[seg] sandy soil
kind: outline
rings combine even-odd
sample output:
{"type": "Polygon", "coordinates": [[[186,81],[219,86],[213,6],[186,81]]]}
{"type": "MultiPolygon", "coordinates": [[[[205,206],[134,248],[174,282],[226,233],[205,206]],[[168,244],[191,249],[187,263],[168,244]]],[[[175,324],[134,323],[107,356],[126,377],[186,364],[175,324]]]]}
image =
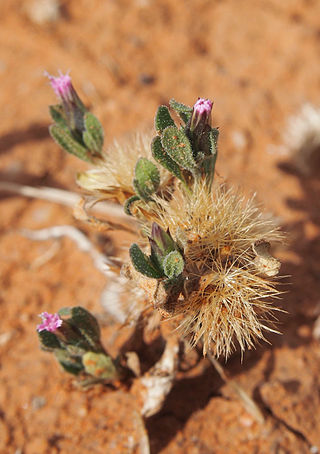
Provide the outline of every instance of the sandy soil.
{"type": "MultiPolygon", "coordinates": [[[[150,126],[157,106],[173,97],[191,105],[199,95],[214,99],[214,122],[221,130],[218,174],[249,192],[257,192],[259,200],[278,217],[288,234],[288,246],[277,253],[283,259],[282,274],[292,276],[283,280],[284,295],[278,306],[288,311],[280,316],[282,336],[268,336],[269,343],[245,354],[242,363],[240,354],[234,354],[226,365],[227,371],[257,402],[265,416],[265,424],[259,424],[244,409],[237,397],[221,380],[206,358],[188,371],[182,371],[161,412],[146,421],[152,454],[263,453],[317,453],[320,446],[320,345],[314,334],[314,322],[320,314],[319,282],[320,224],[319,170],[304,176],[290,163],[290,154],[281,153],[282,134],[288,118],[307,102],[320,105],[320,3],[315,0],[115,0],[104,1],[62,0],[57,18],[52,12],[38,24],[39,0],[1,0],[0,50],[1,110],[0,135],[0,176],[2,180],[76,190],[74,174],[87,167],[61,151],[49,138],[47,105],[56,102],[42,71],[70,70],[75,86],[104,125],[108,142],[128,132],[150,126]]],[[[81,304],[101,315],[100,296],[106,279],[94,266],[91,260],[68,239],[59,242],[50,260],[43,264],[39,258],[51,251],[53,242],[33,242],[22,236],[20,230],[67,224],[84,227],[72,218],[71,209],[43,201],[23,198],[3,192],[0,201],[0,280],[0,453],[20,454],[91,453],[139,453],[144,430],[135,396],[127,389],[106,390],[97,388],[85,393],[75,388],[50,355],[40,351],[35,330],[39,313],[45,310],[53,313],[63,306],[81,304]]],[[[151,364],[160,347],[147,341],[141,354],[146,365],[151,364]]],[[[103,332],[106,346],[114,354],[120,347],[120,340],[114,342],[107,322],[103,332]]],[[[117,238],[106,239],[107,248],[117,248],[117,238]]]]}

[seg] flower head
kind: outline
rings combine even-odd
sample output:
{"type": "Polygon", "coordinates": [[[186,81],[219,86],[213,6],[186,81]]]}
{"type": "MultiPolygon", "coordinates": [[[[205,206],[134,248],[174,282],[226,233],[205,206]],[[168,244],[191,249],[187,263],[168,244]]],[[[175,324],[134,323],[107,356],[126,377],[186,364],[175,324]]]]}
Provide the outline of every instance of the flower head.
{"type": "Polygon", "coordinates": [[[191,119],[190,130],[193,131],[199,127],[202,131],[206,125],[210,126],[211,118],[211,112],[213,104],[209,99],[199,98],[194,105],[191,119]]]}
{"type": "Polygon", "coordinates": [[[53,89],[60,102],[59,109],[59,115],[62,116],[70,132],[71,132],[76,136],[82,137],[82,134],[85,129],[84,124],[84,114],[88,111],[78,95],[72,84],[71,77],[67,74],[63,75],[59,70],[59,76],[55,77],[45,72],[45,74],[49,79],[53,89]]]}
{"type": "Polygon", "coordinates": [[[56,312],[56,314],[49,314],[48,312],[44,312],[39,315],[42,319],[42,323],[38,325],[37,326],[37,331],[40,332],[45,330],[51,332],[53,332],[57,330],[62,325],[63,321],[56,312]]]}
{"type": "Polygon", "coordinates": [[[55,77],[47,73],[44,74],[49,78],[50,82],[51,85],[56,95],[60,101],[64,102],[68,102],[72,101],[75,91],[72,84],[71,77],[67,74],[63,75],[60,70],[59,72],[59,76],[55,77]]]}

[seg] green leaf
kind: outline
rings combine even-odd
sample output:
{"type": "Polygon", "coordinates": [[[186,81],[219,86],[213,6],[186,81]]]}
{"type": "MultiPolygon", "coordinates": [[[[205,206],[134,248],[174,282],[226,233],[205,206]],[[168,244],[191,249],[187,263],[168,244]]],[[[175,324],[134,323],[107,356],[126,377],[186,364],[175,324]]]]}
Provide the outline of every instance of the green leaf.
{"type": "Polygon", "coordinates": [[[63,106],[60,104],[56,104],[58,105],[53,105],[49,106],[49,112],[54,122],[64,129],[68,131],[68,127],[64,111],[63,106]]]}
{"type": "Polygon", "coordinates": [[[61,344],[57,336],[52,332],[46,330],[42,330],[44,331],[38,332],[39,339],[42,347],[46,349],[52,350],[57,348],[61,348],[61,344]]]}
{"type": "Polygon", "coordinates": [[[107,380],[114,380],[117,376],[117,370],[113,361],[111,357],[101,353],[88,352],[82,356],[82,362],[87,373],[97,378],[107,380]]]}
{"type": "Polygon", "coordinates": [[[180,166],[187,170],[192,172],[196,167],[196,163],[193,157],[192,148],[189,140],[183,131],[174,126],[168,126],[164,131],[161,139],[162,145],[171,158],[180,166]]]}
{"type": "Polygon", "coordinates": [[[150,196],[157,191],[160,183],[160,174],[158,168],[150,161],[146,158],[140,158],[137,162],[135,169],[135,178],[133,182],[133,185],[136,191],[140,198],[146,201],[150,201],[150,196]]]}
{"type": "Polygon", "coordinates": [[[161,270],[156,268],[151,262],[148,256],[142,252],[138,245],[134,243],[130,248],[129,252],[132,263],[135,269],[142,274],[148,277],[158,279],[164,276],[161,270]]]}
{"type": "Polygon", "coordinates": [[[81,333],[90,345],[92,345],[95,349],[99,349],[100,345],[100,328],[98,323],[95,317],[88,311],[81,306],[77,306],[72,308],[71,313],[71,318],[67,321],[76,327],[81,333]]]}
{"type": "Polygon", "coordinates": [[[139,196],[135,195],[133,195],[125,201],[124,206],[124,210],[126,214],[132,216],[132,214],[130,210],[131,205],[136,201],[141,200],[139,196]]]}
{"type": "Polygon", "coordinates": [[[98,119],[90,112],[86,112],[84,116],[84,122],[85,130],[83,133],[83,139],[86,146],[92,151],[98,154],[101,154],[103,146],[104,140],[104,134],[102,126],[98,119]]]}
{"type": "Polygon", "coordinates": [[[169,109],[165,106],[163,105],[158,108],[155,119],[155,128],[157,132],[157,133],[161,134],[166,127],[171,126],[175,126],[174,120],[172,118],[170,114],[169,109]]]}
{"type": "Polygon", "coordinates": [[[55,350],[54,354],[62,367],[65,371],[74,375],[77,375],[84,370],[84,368],[80,357],[74,357],[70,356],[65,350],[58,349],[60,350],[55,350]]]}
{"type": "Polygon", "coordinates": [[[64,130],[60,125],[54,124],[49,127],[50,134],[55,141],[66,151],[70,153],[87,162],[91,162],[89,154],[86,148],[84,147],[72,137],[70,131],[64,130]]]}
{"type": "Polygon", "coordinates": [[[171,108],[176,111],[176,112],[179,116],[184,122],[186,124],[188,123],[190,119],[192,114],[193,108],[178,102],[173,99],[171,99],[169,103],[171,108]]]}
{"type": "Polygon", "coordinates": [[[176,162],[172,159],[164,149],[161,142],[161,138],[157,135],[153,140],[151,146],[153,158],[158,162],[165,168],[180,180],[185,183],[185,181],[181,172],[180,168],[176,162]]]}
{"type": "Polygon", "coordinates": [[[183,258],[179,252],[177,251],[171,251],[165,258],[163,262],[163,267],[165,275],[170,279],[179,276],[182,272],[184,268],[184,262],[183,258]]]}

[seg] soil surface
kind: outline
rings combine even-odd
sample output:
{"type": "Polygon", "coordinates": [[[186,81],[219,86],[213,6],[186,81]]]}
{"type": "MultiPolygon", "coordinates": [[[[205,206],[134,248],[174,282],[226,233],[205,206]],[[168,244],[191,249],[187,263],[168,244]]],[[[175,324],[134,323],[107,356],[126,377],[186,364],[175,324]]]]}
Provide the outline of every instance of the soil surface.
{"type": "MultiPolygon", "coordinates": [[[[0,180],[37,186],[43,185],[75,191],[74,174],[87,166],[60,150],[49,137],[47,130],[50,123],[47,106],[56,101],[43,72],[70,71],[77,90],[104,125],[108,143],[128,132],[150,127],[158,105],[173,98],[190,105],[200,96],[214,100],[213,123],[220,128],[220,153],[217,167],[218,175],[251,193],[255,192],[268,211],[273,212],[287,233],[288,244],[275,253],[284,261],[281,270],[283,295],[277,305],[288,313],[280,313],[280,335],[268,335],[268,342],[245,354],[235,353],[225,365],[228,374],[254,399],[264,415],[264,424],[257,422],[229,386],[224,384],[208,359],[202,359],[196,366],[181,370],[161,412],[142,422],[138,400],[129,388],[78,390],[51,355],[40,350],[35,330],[41,311],[54,312],[67,305],[83,305],[98,315],[104,314],[99,300],[107,279],[95,267],[91,258],[70,240],[35,242],[22,235],[22,229],[37,229],[58,225],[72,225],[85,230],[97,242],[95,235],[73,217],[71,208],[6,192],[0,193],[0,280],[0,454],[143,453],[142,441],[147,430],[152,454],[316,453],[320,451],[320,342],[316,322],[320,314],[320,214],[320,194],[319,167],[309,174],[303,174],[292,163],[290,150],[283,154],[282,137],[288,118],[308,102],[320,106],[320,2],[316,0],[90,0],[41,0],[2,0],[0,6],[0,84],[0,180]]],[[[103,329],[105,345],[113,355],[119,351],[123,338],[114,340],[115,327],[105,316],[103,329]]],[[[159,343],[146,341],[141,356],[149,367],[159,356],[159,343]]],[[[104,247],[116,254],[121,239],[114,235],[104,239],[104,247]]]]}

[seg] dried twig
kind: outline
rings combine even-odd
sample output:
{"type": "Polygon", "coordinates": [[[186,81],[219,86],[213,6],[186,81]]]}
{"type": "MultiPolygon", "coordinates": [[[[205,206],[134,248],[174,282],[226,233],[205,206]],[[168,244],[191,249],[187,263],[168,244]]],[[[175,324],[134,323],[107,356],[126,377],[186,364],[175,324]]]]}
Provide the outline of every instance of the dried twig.
{"type": "MultiPolygon", "coordinates": [[[[0,190],[17,194],[27,197],[40,199],[63,205],[68,206],[73,208],[81,203],[82,198],[79,194],[69,191],[48,187],[36,187],[4,181],[0,181],[0,190]]],[[[121,206],[109,202],[105,202],[102,204],[94,204],[93,210],[98,213],[108,215],[108,217],[116,219],[120,222],[128,226],[133,226],[134,220],[125,214],[121,206]]]]}
{"type": "Polygon", "coordinates": [[[141,382],[145,389],[144,396],[144,401],[142,411],[142,415],[145,417],[149,417],[157,413],[162,407],[165,399],[171,390],[174,383],[177,368],[178,352],[179,348],[177,342],[173,338],[168,340],[165,350],[159,361],[154,366],[146,375],[141,378],[141,382]]]}

